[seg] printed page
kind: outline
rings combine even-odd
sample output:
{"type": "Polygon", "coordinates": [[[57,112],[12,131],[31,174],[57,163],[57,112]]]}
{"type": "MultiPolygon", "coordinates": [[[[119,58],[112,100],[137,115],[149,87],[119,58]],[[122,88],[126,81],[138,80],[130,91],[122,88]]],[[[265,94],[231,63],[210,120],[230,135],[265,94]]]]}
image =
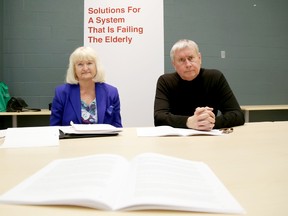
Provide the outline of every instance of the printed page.
{"type": "Polygon", "coordinates": [[[15,148],[36,147],[57,146],[59,145],[59,131],[57,127],[26,127],[20,128],[22,127],[18,128],[8,128],[5,133],[5,137],[4,142],[0,147],[1,148],[15,148]]]}
{"type": "Polygon", "coordinates": [[[148,136],[146,137],[153,136],[183,136],[202,135],[223,135],[223,133],[219,130],[214,129],[210,131],[202,131],[190,129],[180,128],[174,128],[170,126],[158,126],[156,127],[149,127],[137,128],[137,136],[148,136]]]}
{"type": "Polygon", "coordinates": [[[0,139],[3,138],[5,138],[6,133],[7,129],[2,129],[4,130],[0,130],[0,139]]]}
{"type": "Polygon", "coordinates": [[[118,208],[122,208],[127,210],[148,209],[166,209],[188,211],[213,212],[218,213],[241,213],[245,212],[242,208],[223,185],[209,168],[207,165],[201,162],[196,162],[155,154],[150,154],[146,153],[136,158],[133,161],[132,173],[130,177],[129,188],[123,189],[127,192],[125,197],[122,197],[122,200],[127,199],[126,204],[119,204],[118,208]]]}
{"type": "Polygon", "coordinates": [[[40,171],[0,197],[0,202],[5,203],[43,205],[75,205],[103,209],[110,209],[108,202],[113,203],[113,199],[117,193],[115,189],[123,176],[127,176],[126,172],[129,165],[125,159],[116,155],[103,155],[89,156],[71,159],[60,159],[53,162],[42,169],[40,171]]]}

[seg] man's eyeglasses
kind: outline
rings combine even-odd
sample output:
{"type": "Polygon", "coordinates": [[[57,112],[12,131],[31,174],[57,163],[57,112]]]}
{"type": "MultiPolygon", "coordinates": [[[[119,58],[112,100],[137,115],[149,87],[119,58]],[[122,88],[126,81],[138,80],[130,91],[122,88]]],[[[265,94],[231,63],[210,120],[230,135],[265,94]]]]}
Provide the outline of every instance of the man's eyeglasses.
{"type": "Polygon", "coordinates": [[[233,128],[223,128],[219,130],[222,131],[223,134],[229,134],[233,132],[233,128]]]}
{"type": "Polygon", "coordinates": [[[186,64],[188,62],[189,63],[193,63],[198,62],[199,58],[197,57],[190,56],[186,58],[181,58],[176,61],[180,64],[186,64]]]}

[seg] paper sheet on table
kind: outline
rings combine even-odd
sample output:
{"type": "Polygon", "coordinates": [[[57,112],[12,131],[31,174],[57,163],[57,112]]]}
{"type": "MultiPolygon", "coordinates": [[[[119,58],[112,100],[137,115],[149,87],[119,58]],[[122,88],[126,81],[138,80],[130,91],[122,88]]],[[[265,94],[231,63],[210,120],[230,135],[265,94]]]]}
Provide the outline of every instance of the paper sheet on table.
{"type": "Polygon", "coordinates": [[[158,126],[156,127],[151,127],[137,128],[137,136],[142,136],[146,137],[155,136],[184,136],[203,135],[207,135],[216,136],[223,135],[222,131],[215,129],[214,129],[210,131],[201,131],[192,129],[178,128],[174,128],[170,126],[158,126]]]}
{"type": "Polygon", "coordinates": [[[20,128],[22,127],[18,128],[8,128],[5,134],[5,138],[4,142],[0,147],[1,148],[13,148],[34,147],[55,146],[59,146],[59,131],[58,127],[26,127],[20,128]]]}
{"type": "Polygon", "coordinates": [[[0,130],[0,138],[4,138],[6,134],[6,130],[8,129],[2,129],[4,130],[0,130]]]}

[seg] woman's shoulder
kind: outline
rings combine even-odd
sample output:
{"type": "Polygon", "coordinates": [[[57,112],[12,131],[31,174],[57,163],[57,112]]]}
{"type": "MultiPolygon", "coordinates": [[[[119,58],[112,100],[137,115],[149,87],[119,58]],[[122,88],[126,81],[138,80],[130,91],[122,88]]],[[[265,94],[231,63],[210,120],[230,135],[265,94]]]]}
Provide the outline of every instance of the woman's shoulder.
{"type": "Polygon", "coordinates": [[[78,84],[74,84],[65,83],[58,85],[57,88],[74,88],[80,85],[78,84]]]}
{"type": "Polygon", "coordinates": [[[118,95],[118,88],[110,84],[102,82],[103,83],[96,83],[96,92],[97,90],[101,92],[102,91],[106,92],[106,94],[113,95],[118,95]]]}
{"type": "Polygon", "coordinates": [[[72,89],[79,88],[79,85],[75,84],[71,84],[66,83],[59,85],[56,87],[56,91],[61,92],[65,91],[65,92],[69,91],[68,92],[72,89]]]}
{"type": "Polygon", "coordinates": [[[117,87],[114,86],[110,84],[103,82],[99,83],[96,83],[96,87],[97,85],[99,89],[100,88],[110,89],[113,90],[111,89],[117,90],[117,87]]]}

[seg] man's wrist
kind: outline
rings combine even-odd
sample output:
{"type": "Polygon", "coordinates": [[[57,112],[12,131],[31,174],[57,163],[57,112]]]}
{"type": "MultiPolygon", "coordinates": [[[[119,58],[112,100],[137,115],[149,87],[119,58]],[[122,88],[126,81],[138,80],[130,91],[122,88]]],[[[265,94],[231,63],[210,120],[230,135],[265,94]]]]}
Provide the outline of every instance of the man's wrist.
{"type": "Polygon", "coordinates": [[[187,118],[186,124],[187,128],[188,128],[192,129],[193,127],[193,117],[191,116],[187,118]]]}

